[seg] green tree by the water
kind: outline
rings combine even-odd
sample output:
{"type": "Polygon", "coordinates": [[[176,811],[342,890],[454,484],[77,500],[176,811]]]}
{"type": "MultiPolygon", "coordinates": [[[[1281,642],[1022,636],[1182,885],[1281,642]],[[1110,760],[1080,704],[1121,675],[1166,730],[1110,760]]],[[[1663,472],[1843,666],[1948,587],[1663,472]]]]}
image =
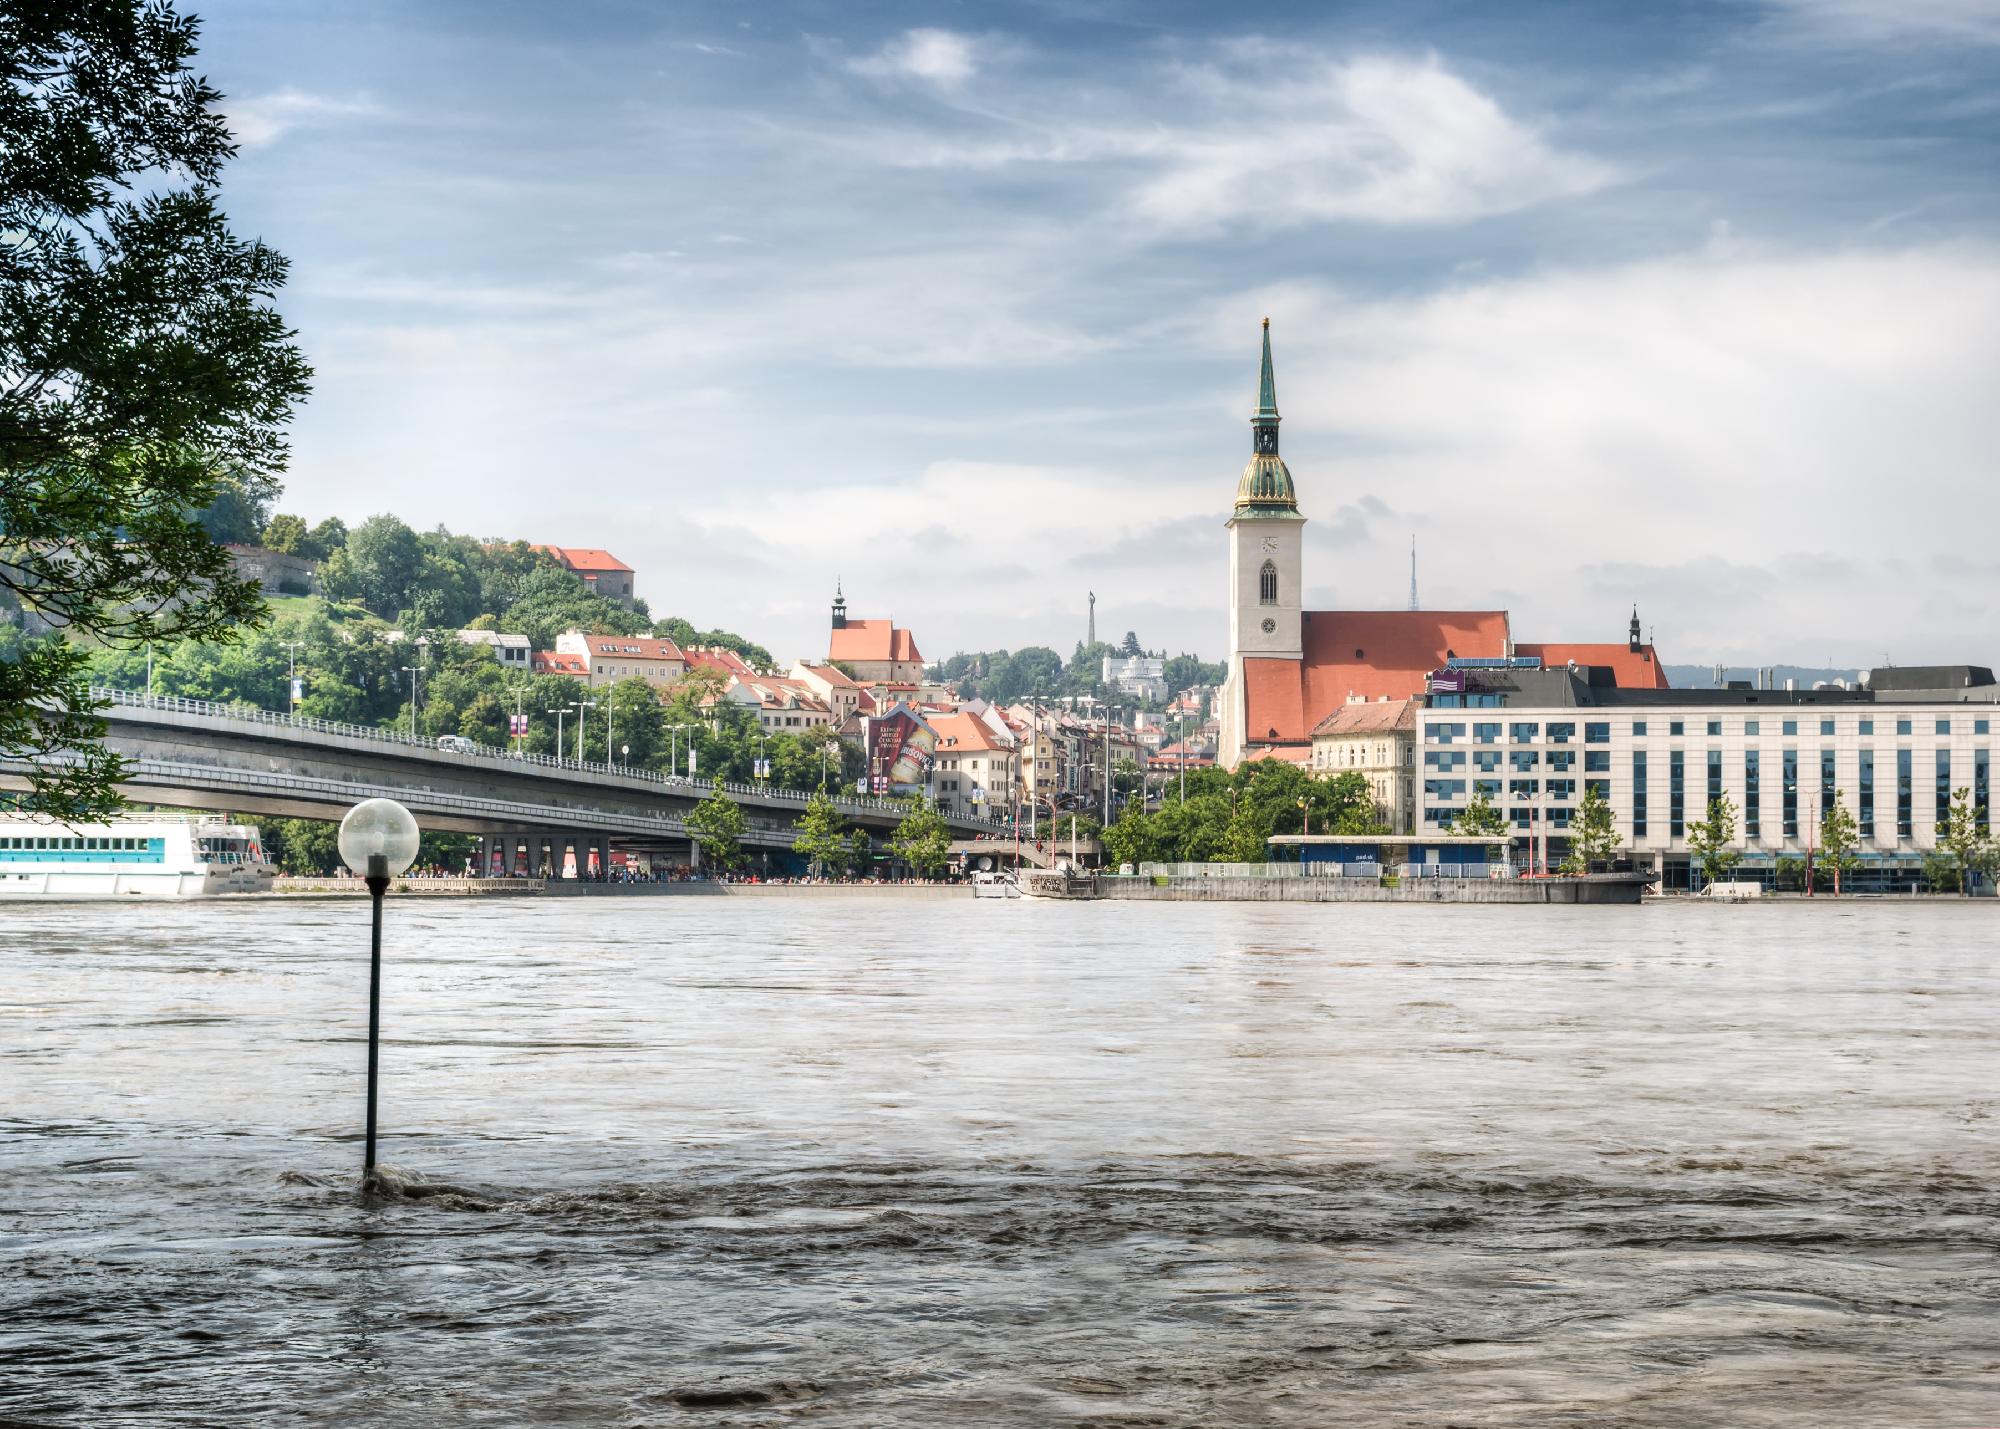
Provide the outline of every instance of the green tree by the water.
{"type": "Polygon", "coordinates": [[[741,865],[745,856],[741,841],[747,831],[747,819],[740,805],[727,797],[718,781],[709,794],[684,818],[685,825],[698,844],[704,860],[725,869],[732,869],[741,865]]]}
{"type": "Polygon", "coordinates": [[[1859,842],[1858,825],[1852,814],[1844,805],[1840,792],[1836,789],[1833,800],[1823,807],[1815,859],[1817,864],[1832,875],[1834,896],[1841,894],[1844,875],[1852,871],[1858,860],[1855,851],[1859,842]]]}
{"type": "Polygon", "coordinates": [[[814,873],[821,876],[838,872],[845,866],[850,847],[846,822],[826,793],[815,791],[795,825],[793,850],[806,860],[814,873]]]}
{"type": "Polygon", "coordinates": [[[925,799],[914,804],[898,823],[889,845],[892,853],[921,876],[934,877],[943,870],[950,856],[951,835],[948,825],[934,804],[925,799]]]}
{"type": "Polygon", "coordinates": [[[31,811],[78,820],[116,807],[121,761],[104,747],[85,675],[86,643],[132,648],[184,639],[221,638],[262,617],[258,587],[237,577],[213,534],[254,539],[287,457],[284,430],[311,374],[273,300],[286,278],[286,260],[266,245],[231,233],[214,191],[232,147],[216,91],[192,70],[198,25],[163,1],[107,0],[91,4],[9,5],[0,24],[0,294],[0,612],[24,613],[56,633],[0,640],[0,757],[25,762],[29,790],[16,801],[31,811]]]}
{"type": "Polygon", "coordinates": [[[1736,810],[1726,795],[1709,800],[1706,817],[1685,826],[1688,851],[1700,862],[1706,884],[1722,880],[1736,866],[1743,854],[1732,846],[1736,839],[1736,810]]]}

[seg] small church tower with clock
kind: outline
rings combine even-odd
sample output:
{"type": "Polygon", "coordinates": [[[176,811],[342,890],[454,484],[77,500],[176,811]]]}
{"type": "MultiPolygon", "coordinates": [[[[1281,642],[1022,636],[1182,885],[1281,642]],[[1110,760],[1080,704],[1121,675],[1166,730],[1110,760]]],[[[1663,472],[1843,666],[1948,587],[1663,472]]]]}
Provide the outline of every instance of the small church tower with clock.
{"type": "Polygon", "coordinates": [[[1279,453],[1279,420],[1267,317],[1264,321],[1258,407],[1252,418],[1253,453],[1240,478],[1230,521],[1230,601],[1231,635],[1229,672],[1222,713],[1224,751],[1240,749],[1245,738],[1256,739],[1262,732],[1245,730],[1245,659],[1302,660],[1302,538],[1305,519],[1299,512],[1292,478],[1279,453]]]}

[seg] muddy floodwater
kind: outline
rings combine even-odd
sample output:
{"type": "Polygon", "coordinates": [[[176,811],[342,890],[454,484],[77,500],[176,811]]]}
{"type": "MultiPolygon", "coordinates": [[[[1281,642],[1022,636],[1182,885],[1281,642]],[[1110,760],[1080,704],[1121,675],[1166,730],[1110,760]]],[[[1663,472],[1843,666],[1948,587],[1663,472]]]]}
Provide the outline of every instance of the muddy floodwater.
{"type": "Polygon", "coordinates": [[[173,906],[0,906],[0,1424],[1647,1425],[1975,1426],[2000,1420],[2000,908],[1928,903],[1567,908],[1008,903],[798,898],[587,898],[501,904],[391,899],[387,937],[381,1154],[409,1189],[373,1204],[357,1197],[366,1023],[366,901],[252,901],[173,906]]]}

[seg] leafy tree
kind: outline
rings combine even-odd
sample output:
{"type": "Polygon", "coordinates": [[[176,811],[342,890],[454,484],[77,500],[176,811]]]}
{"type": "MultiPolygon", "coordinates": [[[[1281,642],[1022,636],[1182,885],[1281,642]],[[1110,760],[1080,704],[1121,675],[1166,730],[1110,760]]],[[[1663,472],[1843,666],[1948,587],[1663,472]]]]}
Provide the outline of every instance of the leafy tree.
{"type": "MultiPolygon", "coordinates": [[[[283,430],[311,375],[271,300],[286,278],[285,259],[260,243],[236,238],[216,205],[213,189],[232,150],[214,90],[191,70],[198,25],[163,3],[107,0],[91,5],[10,5],[0,23],[0,61],[7,79],[0,108],[0,603],[42,627],[126,647],[222,633],[258,617],[262,603],[255,584],[239,580],[202,522],[225,496],[251,509],[270,496],[287,455],[283,430]]],[[[0,756],[27,761],[29,789],[17,802],[36,813],[84,819],[115,807],[119,761],[96,742],[104,730],[89,700],[82,646],[56,636],[8,637],[0,652],[0,756]]]]}
{"type": "Polygon", "coordinates": [[[267,549],[290,554],[301,554],[301,548],[309,538],[308,528],[302,518],[295,515],[280,513],[271,518],[261,534],[260,543],[267,549]]]}
{"type": "Polygon", "coordinates": [[[872,866],[872,843],[867,831],[857,827],[849,833],[845,858],[846,867],[852,875],[866,875],[872,866]]]}
{"type": "Polygon", "coordinates": [[[847,826],[830,797],[815,791],[795,825],[794,850],[809,863],[816,875],[839,870],[845,862],[849,846],[847,826]]]}
{"type": "Polygon", "coordinates": [[[735,633],[719,629],[699,631],[691,623],[680,617],[667,617],[653,623],[652,632],[655,636],[671,639],[684,649],[691,647],[729,650],[759,671],[773,671],[778,666],[768,649],[735,633]]]}
{"type": "Polygon", "coordinates": [[[323,560],[345,547],[348,533],[345,523],[337,517],[329,517],[314,526],[296,553],[312,559],[323,560]]]}
{"type": "Polygon", "coordinates": [[[1852,871],[1858,861],[1855,851],[1859,843],[1858,825],[1852,814],[1845,808],[1840,792],[1836,789],[1833,800],[1823,807],[1819,830],[1817,862],[1832,873],[1834,895],[1838,896],[1842,890],[1843,875],[1852,871]]]}
{"type": "Polygon", "coordinates": [[[552,648],[559,633],[573,629],[594,633],[629,635],[647,633],[653,624],[648,616],[592,592],[576,575],[551,563],[536,566],[518,579],[518,596],[501,617],[501,628],[527,635],[538,650],[552,648]]]}
{"type": "Polygon", "coordinates": [[[1143,653],[1135,631],[1128,630],[1120,647],[1120,653],[1126,657],[1136,657],[1143,653]]]}
{"type": "Polygon", "coordinates": [[[320,820],[282,818],[263,821],[260,830],[267,853],[283,873],[295,875],[318,875],[334,872],[342,866],[338,846],[338,825],[320,820]]]}
{"type": "Polygon", "coordinates": [[[372,516],[350,533],[341,556],[330,561],[320,575],[328,594],[336,598],[357,600],[379,616],[394,617],[410,605],[412,592],[424,570],[424,548],[416,533],[397,517],[386,513],[372,516]]]}
{"type": "Polygon", "coordinates": [[[1713,883],[1725,877],[1740,861],[1743,854],[1732,846],[1736,840],[1736,813],[1733,803],[1724,795],[1710,800],[1705,819],[1688,823],[1686,833],[1689,853],[1699,860],[1707,883],[1713,883]]]}
{"type": "Polygon", "coordinates": [[[1777,887],[1782,890],[1795,891],[1803,887],[1805,878],[1805,865],[1803,859],[1793,855],[1781,855],[1774,862],[1774,877],[1777,887]]]}
{"type": "Polygon", "coordinates": [[[1922,860],[1922,876],[1927,889],[1934,893],[1960,890],[1964,884],[1961,862],[1947,849],[1939,848],[1925,853],[1922,860]]]}
{"type": "Polygon", "coordinates": [[[1458,814],[1451,825],[1451,830],[1454,835],[1499,837],[1506,833],[1506,822],[1502,813],[1494,808],[1485,792],[1475,793],[1465,809],[1458,814]]]}
{"type": "Polygon", "coordinates": [[[1621,844],[1616,828],[1612,808],[1595,783],[1587,785],[1571,823],[1570,838],[1572,854],[1583,866],[1580,871],[1587,871],[1591,864],[1609,861],[1615,856],[1621,844]]]}
{"type": "Polygon", "coordinates": [[[1956,866],[1958,877],[1957,887],[1961,893],[1969,893],[1971,872],[1991,867],[1993,844],[1989,830],[1981,827],[1968,788],[1960,788],[1953,792],[1947,817],[1938,825],[1938,847],[1949,854],[1956,866]]]}
{"type": "Polygon", "coordinates": [[[930,800],[915,802],[899,822],[890,843],[891,853],[923,877],[934,877],[943,870],[950,856],[951,834],[945,820],[930,800]]]}
{"type": "Polygon", "coordinates": [[[741,842],[747,830],[747,819],[741,807],[725,795],[718,779],[710,793],[684,818],[685,825],[699,845],[704,859],[726,869],[737,867],[745,860],[741,842]]]}

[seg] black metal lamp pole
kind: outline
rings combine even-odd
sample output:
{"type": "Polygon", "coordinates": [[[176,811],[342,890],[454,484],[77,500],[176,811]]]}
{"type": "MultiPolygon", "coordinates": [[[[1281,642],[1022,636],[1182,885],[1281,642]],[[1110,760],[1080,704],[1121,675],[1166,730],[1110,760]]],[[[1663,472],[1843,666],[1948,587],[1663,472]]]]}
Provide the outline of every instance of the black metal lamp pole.
{"type": "Polygon", "coordinates": [[[370,985],[364,1182],[373,1175],[376,1163],[377,1123],[377,1103],[383,901],[390,881],[386,857],[380,853],[369,856],[365,882],[371,897],[372,909],[370,985]]]}

